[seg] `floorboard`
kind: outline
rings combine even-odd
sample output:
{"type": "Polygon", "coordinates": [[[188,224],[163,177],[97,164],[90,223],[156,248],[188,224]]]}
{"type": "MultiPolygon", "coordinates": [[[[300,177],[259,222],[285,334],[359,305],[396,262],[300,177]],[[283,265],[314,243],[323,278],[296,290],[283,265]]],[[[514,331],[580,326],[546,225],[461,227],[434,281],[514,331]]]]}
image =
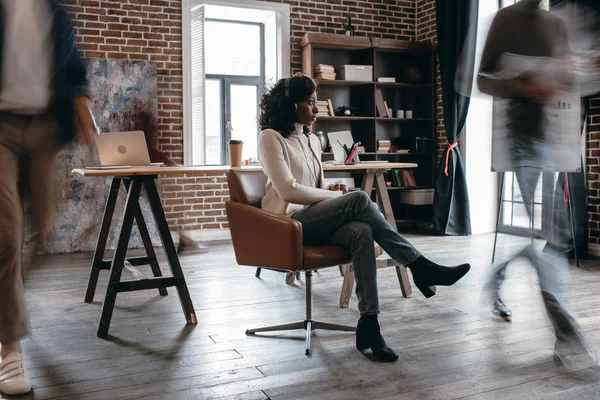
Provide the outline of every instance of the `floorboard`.
{"type": "MultiPolygon", "coordinates": [[[[101,272],[94,304],[83,303],[91,254],[42,256],[29,273],[26,285],[32,327],[31,336],[23,342],[25,360],[35,391],[18,399],[150,399],[283,400],[424,399],[428,400],[555,399],[600,399],[600,367],[570,371],[552,360],[554,337],[543,307],[534,270],[525,262],[517,261],[510,266],[502,295],[515,314],[512,324],[492,318],[480,287],[489,272],[493,234],[470,237],[410,237],[414,244],[432,260],[447,264],[469,261],[474,266],[468,276],[452,288],[439,287],[435,297],[426,300],[416,289],[412,298],[402,299],[394,268],[378,270],[382,333],[401,358],[393,364],[375,363],[370,356],[355,350],[353,333],[316,331],[311,358],[304,355],[304,334],[300,331],[246,337],[245,328],[303,319],[305,278],[288,287],[282,274],[264,270],[260,279],[254,278],[254,268],[237,266],[231,244],[213,245],[208,253],[180,257],[199,322],[197,326],[187,326],[174,288],[166,298],[153,291],[119,294],[108,338],[99,340],[95,333],[109,272],[101,272]]],[[[570,267],[568,280],[564,280],[567,296],[594,351],[600,342],[600,297],[597,293],[600,281],[600,261],[582,261],[582,268],[570,267]]],[[[337,308],[342,281],[337,267],[321,271],[314,276],[314,318],[353,326],[359,317],[355,295],[348,309],[337,308]]],[[[508,257],[530,241],[501,235],[497,259],[508,257]]],[[[168,274],[163,253],[159,251],[163,273],[168,274]]],[[[147,277],[150,269],[139,267],[147,277]]],[[[124,279],[134,278],[125,270],[124,279]]]]}

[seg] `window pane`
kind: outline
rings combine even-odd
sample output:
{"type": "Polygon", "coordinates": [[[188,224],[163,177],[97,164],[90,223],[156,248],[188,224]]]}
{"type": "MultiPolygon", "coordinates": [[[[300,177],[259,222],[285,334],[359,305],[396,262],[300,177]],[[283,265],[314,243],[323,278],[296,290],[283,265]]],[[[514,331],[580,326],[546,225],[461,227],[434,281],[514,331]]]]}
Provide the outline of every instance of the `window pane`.
{"type": "MultiPolygon", "coordinates": [[[[505,179],[503,214],[502,223],[506,225],[510,225],[516,227],[531,228],[531,222],[515,175],[511,172],[506,172],[505,179]]],[[[534,194],[534,229],[541,229],[542,223],[542,189],[543,191],[542,179],[539,179],[534,194]]]]}
{"type": "Polygon", "coordinates": [[[221,22],[206,20],[206,27],[205,41],[206,51],[206,74],[250,76],[260,76],[261,72],[260,68],[261,64],[261,44],[260,29],[258,25],[253,25],[230,22],[221,22]]]}
{"type": "Polygon", "coordinates": [[[231,84],[231,121],[233,129],[231,133],[231,138],[244,141],[243,150],[243,159],[247,159],[251,157],[257,158],[258,152],[258,146],[257,142],[258,136],[257,116],[258,108],[258,86],[238,85],[231,84]]]}
{"type": "Polygon", "coordinates": [[[222,121],[222,106],[221,85],[220,80],[208,79],[206,81],[206,164],[209,165],[221,164],[221,155],[222,121]]]}

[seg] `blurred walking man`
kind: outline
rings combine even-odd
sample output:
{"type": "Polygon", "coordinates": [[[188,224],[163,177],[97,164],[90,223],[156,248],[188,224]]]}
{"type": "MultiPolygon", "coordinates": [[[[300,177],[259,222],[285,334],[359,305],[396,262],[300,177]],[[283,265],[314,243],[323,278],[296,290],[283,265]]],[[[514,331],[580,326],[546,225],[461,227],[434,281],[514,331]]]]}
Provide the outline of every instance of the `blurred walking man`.
{"type": "Polygon", "coordinates": [[[22,268],[22,249],[24,234],[23,196],[27,193],[31,200],[34,222],[38,240],[42,240],[50,205],[49,201],[52,192],[55,157],[61,146],[77,138],[83,144],[93,144],[95,131],[87,94],[86,70],[78,53],[71,23],[65,10],[54,0],[0,0],[0,271],[0,392],[9,395],[22,394],[31,391],[31,384],[22,362],[21,339],[29,333],[28,315],[25,302],[22,268]]]}

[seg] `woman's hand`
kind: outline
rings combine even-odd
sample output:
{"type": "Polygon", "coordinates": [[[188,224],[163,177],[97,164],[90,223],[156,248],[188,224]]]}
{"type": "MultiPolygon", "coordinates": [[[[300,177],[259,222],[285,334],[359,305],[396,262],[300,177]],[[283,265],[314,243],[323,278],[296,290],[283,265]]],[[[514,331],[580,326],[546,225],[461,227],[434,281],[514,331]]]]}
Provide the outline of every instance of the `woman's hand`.
{"type": "Polygon", "coordinates": [[[348,190],[346,185],[342,184],[339,184],[335,183],[337,184],[332,184],[329,188],[329,190],[334,191],[342,191],[343,193],[347,193],[348,190]]]}

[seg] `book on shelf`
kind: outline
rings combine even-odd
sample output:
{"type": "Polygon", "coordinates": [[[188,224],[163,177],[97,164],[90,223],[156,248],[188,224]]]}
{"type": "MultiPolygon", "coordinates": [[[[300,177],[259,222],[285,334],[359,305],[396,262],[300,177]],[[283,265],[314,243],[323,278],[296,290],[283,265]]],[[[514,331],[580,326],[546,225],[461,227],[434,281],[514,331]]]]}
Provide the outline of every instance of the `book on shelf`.
{"type": "Polygon", "coordinates": [[[327,74],[323,74],[317,73],[315,77],[316,80],[336,80],[336,76],[334,73],[333,75],[327,74]]]}
{"type": "Polygon", "coordinates": [[[318,71],[335,71],[335,67],[329,64],[316,64],[315,66],[315,70],[318,71]]]}
{"type": "Polygon", "coordinates": [[[328,104],[329,115],[331,116],[335,116],[335,113],[333,105],[331,99],[329,99],[327,100],[328,104]]]}
{"type": "Polygon", "coordinates": [[[324,100],[320,101],[317,101],[316,106],[317,104],[318,112],[317,116],[334,116],[334,114],[332,111],[333,109],[331,105],[331,101],[329,100],[324,100]]]}
{"type": "Polygon", "coordinates": [[[403,170],[405,169],[401,170],[400,169],[401,173],[402,182],[404,187],[413,187],[417,186],[414,174],[415,173],[411,170],[403,170]]]}
{"type": "Polygon", "coordinates": [[[394,77],[380,77],[376,79],[378,80],[376,81],[383,83],[396,83],[396,78],[394,77]]]}
{"type": "Polygon", "coordinates": [[[336,78],[336,74],[335,69],[333,66],[324,64],[317,64],[315,67],[315,78],[319,80],[335,80],[336,78]]]}
{"type": "Polygon", "coordinates": [[[394,187],[403,187],[402,179],[401,177],[400,170],[398,169],[393,169],[392,172],[392,182],[394,187]]]}
{"type": "Polygon", "coordinates": [[[377,153],[388,153],[391,147],[391,141],[389,140],[379,140],[378,143],[377,153]]]}
{"type": "Polygon", "coordinates": [[[384,105],[386,112],[386,116],[389,118],[393,117],[392,116],[391,114],[390,116],[390,111],[389,107],[387,103],[388,102],[384,100],[384,105]]]}
{"type": "Polygon", "coordinates": [[[388,109],[385,105],[382,93],[380,89],[377,89],[375,93],[375,100],[377,111],[378,117],[387,117],[388,113],[388,109]]]}

